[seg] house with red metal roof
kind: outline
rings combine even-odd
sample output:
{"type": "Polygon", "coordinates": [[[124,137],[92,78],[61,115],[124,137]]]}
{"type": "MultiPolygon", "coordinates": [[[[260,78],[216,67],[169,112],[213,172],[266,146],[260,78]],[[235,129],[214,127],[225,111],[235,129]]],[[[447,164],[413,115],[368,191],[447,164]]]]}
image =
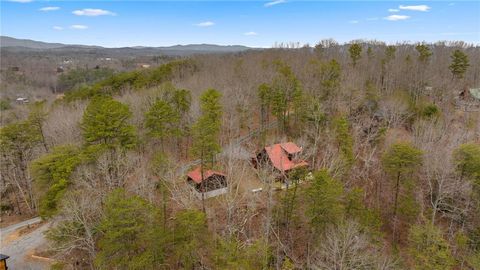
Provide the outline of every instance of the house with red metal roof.
{"type": "Polygon", "coordinates": [[[204,170],[202,178],[202,171],[200,166],[187,173],[187,179],[188,183],[192,185],[198,192],[209,192],[214,190],[226,188],[227,186],[226,175],[220,172],[212,170],[204,170]]]}
{"type": "Polygon", "coordinates": [[[285,143],[280,143],[265,147],[262,151],[257,154],[254,162],[255,166],[258,164],[263,164],[268,163],[274,167],[279,173],[285,174],[294,169],[302,167],[307,167],[308,163],[306,161],[298,159],[298,155],[303,149],[292,142],[287,142],[285,143]]]}

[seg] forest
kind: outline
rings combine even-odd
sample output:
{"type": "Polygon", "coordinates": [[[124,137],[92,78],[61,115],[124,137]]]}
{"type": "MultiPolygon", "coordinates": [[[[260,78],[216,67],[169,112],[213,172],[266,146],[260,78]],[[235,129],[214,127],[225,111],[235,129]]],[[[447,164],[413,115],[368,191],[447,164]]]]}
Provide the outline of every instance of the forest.
{"type": "Polygon", "coordinates": [[[358,40],[343,44],[327,38],[314,46],[278,43],[274,48],[228,53],[168,57],[156,55],[139,59],[113,59],[108,62],[79,54],[68,56],[79,64],[55,72],[58,63],[68,58],[57,55],[29,57],[17,51],[2,55],[1,87],[0,188],[2,223],[39,216],[51,225],[45,235],[49,245],[45,253],[55,260],[52,269],[360,269],[480,269],[480,48],[463,42],[409,43],[386,44],[378,41],[358,40]],[[15,102],[17,93],[24,93],[30,99],[28,104],[15,102]],[[277,166],[274,155],[279,155],[281,165],[289,163],[289,169],[277,166]],[[134,63],[149,63],[148,67],[139,67],[134,63]],[[222,194],[213,194],[210,190],[218,188],[222,194]],[[20,72],[10,66],[22,66],[20,72]]]}

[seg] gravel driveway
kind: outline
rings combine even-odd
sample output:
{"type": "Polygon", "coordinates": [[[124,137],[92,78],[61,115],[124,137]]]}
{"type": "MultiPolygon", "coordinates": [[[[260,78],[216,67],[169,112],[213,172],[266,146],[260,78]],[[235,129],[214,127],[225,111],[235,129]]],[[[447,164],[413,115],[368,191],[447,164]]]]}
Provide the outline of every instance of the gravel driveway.
{"type": "Polygon", "coordinates": [[[4,243],[7,236],[12,233],[21,228],[31,224],[37,223],[41,220],[37,218],[32,219],[12,225],[0,230],[1,241],[0,252],[11,257],[6,261],[10,270],[40,270],[49,269],[49,264],[40,260],[31,258],[30,256],[35,248],[43,246],[47,243],[43,233],[49,228],[49,224],[44,224],[37,228],[33,231],[10,241],[4,243]]]}

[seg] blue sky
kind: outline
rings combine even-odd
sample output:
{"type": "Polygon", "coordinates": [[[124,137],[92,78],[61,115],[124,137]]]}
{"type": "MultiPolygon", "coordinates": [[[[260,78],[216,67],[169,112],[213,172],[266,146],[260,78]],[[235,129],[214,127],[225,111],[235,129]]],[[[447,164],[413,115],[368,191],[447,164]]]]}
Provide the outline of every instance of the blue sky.
{"type": "Polygon", "coordinates": [[[398,41],[415,41],[461,40],[470,43],[480,44],[480,1],[367,1],[306,1],[284,0],[259,1],[69,1],[1,0],[1,34],[18,38],[24,38],[50,42],[97,45],[109,47],[136,46],[167,46],[179,44],[209,43],[227,45],[237,44],[256,47],[270,47],[276,42],[297,42],[314,44],[321,39],[332,38],[340,42],[346,42],[356,39],[374,39],[392,43],[398,41]]]}

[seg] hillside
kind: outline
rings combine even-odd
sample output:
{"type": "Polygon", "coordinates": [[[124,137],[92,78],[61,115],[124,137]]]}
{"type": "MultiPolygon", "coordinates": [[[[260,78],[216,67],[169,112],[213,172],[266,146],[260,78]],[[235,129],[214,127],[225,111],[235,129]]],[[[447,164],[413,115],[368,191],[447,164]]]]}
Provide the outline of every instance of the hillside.
{"type": "Polygon", "coordinates": [[[116,55],[117,54],[148,55],[156,54],[178,56],[182,56],[203,53],[227,53],[240,52],[253,49],[245,46],[233,45],[226,46],[210,44],[198,44],[178,45],[163,47],[148,47],[138,46],[130,47],[108,48],[98,46],[74,45],[55,43],[50,43],[24,39],[20,39],[4,36],[0,36],[0,47],[2,50],[17,51],[40,51],[47,50],[51,52],[91,52],[116,55]]]}
{"type": "Polygon", "coordinates": [[[26,39],[17,39],[12,37],[4,36],[0,36],[0,47],[20,47],[26,49],[51,49],[64,47],[69,45],[67,45],[59,43],[50,43],[37,41],[26,39]]]}
{"type": "Polygon", "coordinates": [[[1,86],[5,93],[1,98],[0,161],[1,180],[0,187],[2,226],[13,220],[25,220],[37,215],[52,225],[44,237],[49,243],[34,251],[56,259],[55,267],[62,269],[291,269],[369,269],[388,270],[411,269],[480,269],[480,100],[476,97],[480,83],[480,48],[454,42],[386,45],[382,42],[359,41],[343,44],[323,39],[314,47],[285,47],[237,52],[247,48],[209,45],[193,45],[164,48],[82,48],[82,53],[64,53],[67,47],[2,51],[1,86]],[[163,50],[192,53],[181,57],[161,56],[153,53],[163,50]]]}

